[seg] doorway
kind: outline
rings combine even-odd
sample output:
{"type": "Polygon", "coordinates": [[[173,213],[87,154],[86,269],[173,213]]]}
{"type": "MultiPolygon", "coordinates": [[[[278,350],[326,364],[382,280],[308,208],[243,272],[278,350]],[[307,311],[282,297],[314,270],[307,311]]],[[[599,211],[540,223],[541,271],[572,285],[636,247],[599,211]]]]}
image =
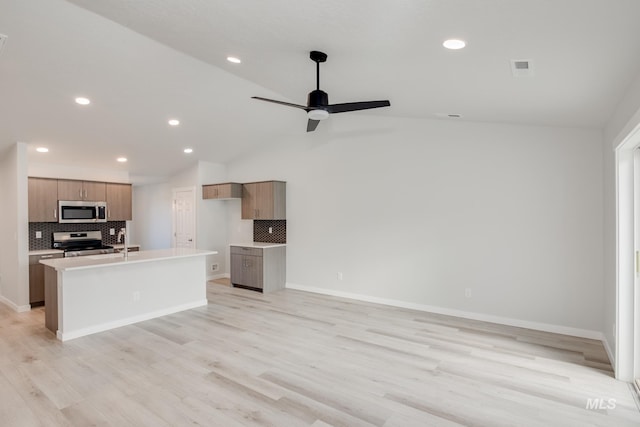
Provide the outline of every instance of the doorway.
{"type": "Polygon", "coordinates": [[[616,299],[616,341],[615,364],[616,378],[628,382],[633,382],[640,377],[640,148],[640,124],[625,139],[615,151],[616,165],[616,252],[616,270],[617,274],[616,299]]]}
{"type": "Polygon", "coordinates": [[[196,210],[195,187],[189,187],[185,188],[177,188],[173,190],[173,207],[172,211],[173,221],[173,233],[172,244],[173,248],[196,248],[196,210]]]}

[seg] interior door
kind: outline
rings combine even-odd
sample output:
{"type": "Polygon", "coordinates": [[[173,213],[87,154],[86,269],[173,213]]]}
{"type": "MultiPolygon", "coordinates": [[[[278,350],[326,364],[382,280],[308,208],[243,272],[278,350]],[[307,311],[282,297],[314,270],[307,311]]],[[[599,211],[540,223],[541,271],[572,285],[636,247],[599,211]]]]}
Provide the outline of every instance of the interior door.
{"type": "Polygon", "coordinates": [[[633,153],[633,193],[634,197],[633,204],[634,238],[635,260],[635,275],[633,293],[633,298],[634,302],[633,307],[633,369],[637,390],[640,390],[640,147],[636,147],[633,153]]]}
{"type": "Polygon", "coordinates": [[[174,231],[173,248],[196,248],[196,221],[195,198],[195,188],[183,188],[181,189],[174,189],[173,206],[173,227],[174,231]]]}

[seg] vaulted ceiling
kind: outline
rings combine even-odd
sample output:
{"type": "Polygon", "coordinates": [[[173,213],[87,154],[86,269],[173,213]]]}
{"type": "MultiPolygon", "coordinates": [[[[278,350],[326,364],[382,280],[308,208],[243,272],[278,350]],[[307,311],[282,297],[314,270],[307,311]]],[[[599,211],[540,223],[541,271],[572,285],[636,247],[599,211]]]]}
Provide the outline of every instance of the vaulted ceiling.
{"type": "MultiPolygon", "coordinates": [[[[301,111],[250,100],[255,95],[304,104],[315,83],[315,64],[308,59],[309,50],[322,50],[330,56],[321,69],[321,85],[334,103],[389,98],[392,107],[350,114],[371,115],[382,121],[386,117],[438,119],[454,113],[463,117],[454,120],[602,128],[631,83],[640,73],[640,2],[636,0],[350,0],[274,0],[270,1],[176,0],[28,0],[0,0],[0,33],[8,36],[0,53],[0,150],[17,141],[28,143],[31,160],[109,169],[124,168],[135,175],[165,175],[174,173],[197,159],[223,163],[283,138],[331,138],[332,126],[320,126],[315,134],[305,133],[306,119],[301,111]],[[530,60],[533,75],[513,76],[511,60],[530,60]],[[468,46],[456,52],[442,48],[442,42],[450,38],[464,39],[468,46]],[[88,107],[77,106],[72,100],[80,94],[93,100],[88,107]],[[33,150],[40,144],[51,148],[44,159],[33,150]],[[130,159],[126,165],[115,165],[115,158],[122,155],[130,159]],[[175,129],[166,124],[174,116],[182,121],[175,129]],[[242,64],[227,63],[228,55],[242,58],[242,64]],[[194,153],[186,156],[181,149],[192,146],[194,153]]],[[[331,120],[348,120],[347,114],[331,120]]]]}

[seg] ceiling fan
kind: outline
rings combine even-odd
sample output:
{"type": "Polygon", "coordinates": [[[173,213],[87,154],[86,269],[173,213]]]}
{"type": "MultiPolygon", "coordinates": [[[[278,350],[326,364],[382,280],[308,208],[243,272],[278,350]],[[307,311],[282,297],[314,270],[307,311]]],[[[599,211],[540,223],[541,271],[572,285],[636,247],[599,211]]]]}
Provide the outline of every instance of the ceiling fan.
{"type": "Polygon", "coordinates": [[[307,106],[259,97],[253,97],[251,98],[278,104],[305,110],[308,117],[307,132],[314,131],[318,125],[320,121],[326,119],[330,114],[335,113],[354,111],[390,106],[389,100],[373,101],[357,102],[334,104],[329,104],[328,98],[328,94],[320,89],[320,63],[326,61],[327,57],[325,53],[317,51],[310,51],[310,59],[316,63],[316,78],[317,88],[308,94],[307,106]]]}

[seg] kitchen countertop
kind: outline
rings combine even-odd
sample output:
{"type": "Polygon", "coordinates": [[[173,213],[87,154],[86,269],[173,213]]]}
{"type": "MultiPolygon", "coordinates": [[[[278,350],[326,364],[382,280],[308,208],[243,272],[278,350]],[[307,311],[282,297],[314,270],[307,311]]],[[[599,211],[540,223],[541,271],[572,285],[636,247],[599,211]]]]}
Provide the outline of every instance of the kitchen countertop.
{"type": "Polygon", "coordinates": [[[182,248],[178,249],[166,249],[131,252],[127,258],[124,258],[124,254],[120,253],[105,254],[76,257],[41,260],[40,263],[54,268],[58,271],[64,271],[107,267],[119,265],[140,263],[198,256],[210,255],[214,255],[218,253],[217,251],[212,251],[182,248]]]}
{"type": "Polygon", "coordinates": [[[29,256],[34,255],[39,255],[58,254],[63,254],[64,252],[63,250],[55,249],[46,249],[44,250],[37,250],[29,251],[29,256]]]}
{"type": "MultiPolygon", "coordinates": [[[[124,244],[114,244],[109,246],[113,246],[114,249],[124,249],[124,244]]],[[[134,247],[140,247],[140,245],[136,244],[127,244],[128,249],[129,248],[134,247]]]]}
{"type": "Polygon", "coordinates": [[[242,247],[259,248],[269,248],[286,246],[286,244],[273,243],[259,242],[250,242],[252,243],[236,244],[230,244],[230,246],[242,247]]]}

